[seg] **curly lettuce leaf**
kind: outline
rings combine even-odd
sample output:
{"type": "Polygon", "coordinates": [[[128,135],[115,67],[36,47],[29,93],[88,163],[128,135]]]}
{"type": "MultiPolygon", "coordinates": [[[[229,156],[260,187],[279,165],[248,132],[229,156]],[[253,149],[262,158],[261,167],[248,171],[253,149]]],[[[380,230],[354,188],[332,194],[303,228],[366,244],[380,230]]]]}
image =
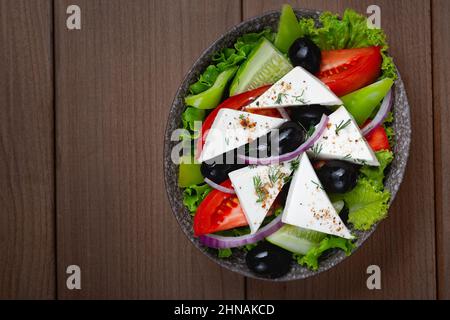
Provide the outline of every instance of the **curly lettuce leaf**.
{"type": "Polygon", "coordinates": [[[384,171],[393,160],[394,156],[392,152],[387,150],[383,151],[376,152],[376,156],[380,164],[379,167],[368,166],[364,166],[360,169],[361,175],[369,179],[373,186],[375,186],[377,190],[383,190],[384,186],[383,182],[385,177],[384,171]]]}
{"type": "Polygon", "coordinates": [[[393,149],[395,145],[395,132],[393,126],[394,119],[394,115],[393,112],[389,112],[385,120],[384,119],[384,124],[383,124],[386,131],[386,132],[391,149],[393,149]]]}
{"type": "Polygon", "coordinates": [[[386,134],[388,138],[389,144],[392,150],[395,145],[395,133],[394,128],[390,125],[385,125],[386,134]]]}
{"type": "Polygon", "coordinates": [[[188,130],[193,131],[196,129],[194,125],[196,121],[203,121],[204,118],[206,113],[205,110],[192,107],[189,107],[183,112],[182,117],[183,128],[188,130]]]}
{"type": "Polygon", "coordinates": [[[224,249],[218,249],[218,258],[223,259],[225,259],[231,257],[233,253],[231,249],[230,248],[226,248],[224,249]]]}
{"type": "Polygon", "coordinates": [[[239,66],[246,60],[250,53],[256,46],[261,38],[265,37],[269,40],[273,40],[273,34],[270,29],[266,29],[258,33],[249,33],[242,36],[237,40],[233,47],[224,49],[213,55],[212,61],[213,63],[207,67],[203,74],[201,74],[197,82],[191,85],[189,89],[192,95],[196,95],[212,87],[218,77],[222,72],[235,66],[239,66]]]}
{"type": "Polygon", "coordinates": [[[200,184],[202,185],[193,185],[184,189],[183,196],[183,203],[188,209],[192,216],[193,215],[194,215],[197,210],[198,207],[203,200],[209,193],[212,189],[209,185],[205,184],[200,184]]]}
{"type": "Polygon", "coordinates": [[[362,177],[358,181],[357,186],[351,191],[345,194],[337,195],[339,194],[330,195],[332,201],[344,200],[349,210],[348,222],[352,224],[356,230],[366,231],[370,229],[373,225],[386,217],[388,212],[388,205],[390,198],[390,192],[378,190],[376,186],[373,185],[369,179],[362,177]]]}
{"type": "Polygon", "coordinates": [[[318,28],[313,19],[309,18],[300,20],[299,24],[302,31],[302,36],[308,37],[312,40],[323,50],[334,50],[352,48],[360,48],[374,46],[381,46],[383,60],[382,65],[382,79],[387,78],[397,79],[397,73],[392,58],[387,55],[388,47],[386,36],[383,30],[368,26],[367,18],[348,8],[344,13],[341,20],[338,15],[327,12],[322,13],[320,17],[320,25],[318,28]]]}
{"type": "Polygon", "coordinates": [[[322,240],[318,246],[311,249],[304,256],[298,255],[294,255],[299,265],[305,266],[315,271],[318,270],[319,264],[319,259],[323,253],[331,249],[340,249],[344,251],[349,256],[355,247],[355,244],[350,240],[334,236],[328,236],[322,240]]]}

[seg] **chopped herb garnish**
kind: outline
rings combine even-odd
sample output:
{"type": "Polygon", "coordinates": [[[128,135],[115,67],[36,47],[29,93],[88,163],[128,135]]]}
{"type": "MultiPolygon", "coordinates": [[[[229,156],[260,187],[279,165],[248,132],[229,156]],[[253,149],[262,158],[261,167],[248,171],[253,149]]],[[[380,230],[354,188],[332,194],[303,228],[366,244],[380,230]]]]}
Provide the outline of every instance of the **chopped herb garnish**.
{"type": "Polygon", "coordinates": [[[358,158],[357,162],[358,162],[364,166],[367,165],[367,161],[365,160],[359,160],[358,158]]]}
{"type": "Polygon", "coordinates": [[[322,186],[318,183],[312,180],[311,181],[315,186],[316,184],[316,187],[322,190],[324,190],[322,186]]]}
{"type": "Polygon", "coordinates": [[[265,197],[265,193],[263,189],[263,185],[262,182],[261,177],[257,176],[253,176],[253,181],[257,197],[258,197],[257,203],[260,203],[264,201],[265,197]]]}
{"type": "Polygon", "coordinates": [[[299,159],[297,159],[293,160],[290,164],[290,167],[292,171],[296,171],[299,167],[300,162],[299,159]]]}
{"type": "Polygon", "coordinates": [[[281,104],[283,99],[284,98],[288,95],[285,93],[279,93],[275,102],[277,104],[281,104]]]}
{"type": "Polygon", "coordinates": [[[279,93],[275,102],[277,105],[282,104],[284,98],[288,97],[288,96],[292,97],[295,101],[296,102],[300,103],[305,104],[307,103],[305,99],[303,97],[305,90],[303,90],[301,94],[297,96],[291,95],[284,93],[279,93]]]}
{"type": "Polygon", "coordinates": [[[319,156],[323,148],[322,144],[318,143],[316,144],[315,144],[313,148],[312,147],[312,151],[314,156],[315,157],[319,156]]]}
{"type": "Polygon", "coordinates": [[[343,119],[339,124],[340,125],[336,125],[336,131],[335,129],[336,135],[339,135],[339,132],[344,129],[348,126],[350,125],[351,121],[351,119],[348,119],[345,123],[343,119]]]}
{"type": "Polygon", "coordinates": [[[351,160],[352,159],[351,154],[347,154],[343,159],[344,160],[351,160]]]}
{"type": "Polygon", "coordinates": [[[240,120],[244,120],[245,119],[245,115],[241,114],[239,117],[240,120]]]}
{"type": "Polygon", "coordinates": [[[292,176],[293,175],[284,177],[283,181],[286,185],[288,183],[292,180],[292,176]]]}
{"type": "Polygon", "coordinates": [[[269,174],[268,172],[269,179],[272,185],[273,186],[283,175],[283,174],[280,169],[281,168],[271,167],[269,169],[269,174]]]}
{"type": "Polygon", "coordinates": [[[306,137],[307,139],[311,137],[314,133],[316,129],[315,126],[310,126],[309,130],[307,131],[307,135],[306,137]]]}
{"type": "Polygon", "coordinates": [[[305,89],[303,89],[300,95],[296,96],[292,96],[295,100],[297,102],[302,103],[306,103],[306,99],[305,101],[303,98],[305,91],[305,89]]]}

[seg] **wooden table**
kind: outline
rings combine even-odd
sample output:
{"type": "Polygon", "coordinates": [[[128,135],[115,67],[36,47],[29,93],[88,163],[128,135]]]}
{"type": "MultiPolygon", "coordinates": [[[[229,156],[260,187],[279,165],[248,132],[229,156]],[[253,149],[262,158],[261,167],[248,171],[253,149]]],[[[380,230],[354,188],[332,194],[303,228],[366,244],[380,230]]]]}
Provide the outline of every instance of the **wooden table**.
{"type": "Polygon", "coordinates": [[[450,0],[345,0],[341,1],[311,0],[290,1],[294,5],[338,12],[349,6],[365,13],[368,4],[378,3],[382,11],[382,26],[389,36],[392,54],[403,76],[410,99],[413,129],[413,141],[406,177],[388,219],[382,223],[372,238],[349,259],[328,272],[308,280],[282,284],[274,284],[247,279],[218,267],[195,249],[185,238],[173,217],[167,201],[163,181],[163,134],[170,105],[176,89],[189,67],[206,47],[223,32],[242,20],[272,9],[279,9],[284,0],[154,0],[0,0],[0,298],[78,299],[101,298],[262,299],[357,298],[377,299],[406,298],[450,298],[450,168],[449,109],[450,70],[450,0]],[[78,4],[82,10],[82,31],[69,31],[66,27],[66,9],[69,4],[78,4]],[[82,271],[82,289],[70,291],[66,286],[66,267],[79,264],[82,271]],[[382,273],[382,290],[368,290],[366,268],[372,264],[380,265],[382,273]]]}

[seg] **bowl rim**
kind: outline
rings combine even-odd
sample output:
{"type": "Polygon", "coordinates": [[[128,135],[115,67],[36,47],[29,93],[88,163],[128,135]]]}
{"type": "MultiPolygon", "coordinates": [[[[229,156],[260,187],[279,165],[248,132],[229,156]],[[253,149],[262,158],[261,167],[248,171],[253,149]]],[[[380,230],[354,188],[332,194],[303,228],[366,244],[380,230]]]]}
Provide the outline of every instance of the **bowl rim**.
{"type": "MultiPolygon", "coordinates": [[[[166,192],[168,198],[172,213],[183,233],[188,239],[191,244],[210,259],[222,267],[243,276],[254,279],[271,282],[285,282],[308,279],[316,276],[335,267],[350,256],[346,256],[342,251],[333,254],[326,258],[326,260],[334,260],[330,264],[325,266],[321,265],[317,271],[309,270],[305,272],[306,276],[301,275],[288,278],[279,278],[273,279],[256,275],[247,270],[234,267],[225,262],[228,260],[218,258],[216,254],[211,254],[208,248],[200,244],[188,232],[183,226],[181,218],[174,208],[174,199],[170,193],[171,184],[167,173],[169,169],[167,161],[171,153],[171,143],[170,138],[172,134],[171,129],[171,115],[175,111],[178,99],[183,91],[183,87],[190,78],[194,77],[202,71],[195,71],[203,64],[202,59],[210,61],[213,54],[217,51],[217,47],[220,43],[224,48],[226,45],[226,39],[228,35],[236,31],[242,30],[245,26],[273,15],[280,16],[281,12],[278,10],[270,10],[245,20],[233,26],[223,33],[205,49],[201,53],[185,74],[180,84],[172,101],[165,129],[163,154],[164,158],[164,181],[166,192]]],[[[403,140],[404,144],[401,152],[403,156],[403,164],[400,164],[397,174],[397,180],[391,192],[391,198],[389,204],[389,211],[401,186],[407,167],[408,160],[410,152],[411,138],[412,133],[410,108],[401,75],[397,68],[398,79],[395,83],[393,88],[394,92],[394,104],[393,111],[396,111],[397,104],[404,107],[403,114],[403,120],[407,122],[403,129],[403,140]],[[402,96],[403,101],[396,100],[399,92],[402,96]]],[[[356,231],[357,237],[356,247],[351,254],[352,257],[356,252],[371,236],[383,220],[371,226],[371,229],[363,232],[356,231]]],[[[293,9],[298,17],[312,16],[311,17],[320,15],[324,11],[309,9],[293,9]]],[[[237,36],[233,37],[233,41],[243,33],[239,32],[237,36]]],[[[184,213],[189,214],[183,204],[181,204],[184,208],[184,213]]],[[[291,270],[287,275],[294,273],[291,270]]],[[[176,188],[181,189],[177,184],[176,188]]],[[[181,119],[176,119],[177,123],[181,119]]],[[[393,155],[397,155],[396,151],[393,155]]]]}

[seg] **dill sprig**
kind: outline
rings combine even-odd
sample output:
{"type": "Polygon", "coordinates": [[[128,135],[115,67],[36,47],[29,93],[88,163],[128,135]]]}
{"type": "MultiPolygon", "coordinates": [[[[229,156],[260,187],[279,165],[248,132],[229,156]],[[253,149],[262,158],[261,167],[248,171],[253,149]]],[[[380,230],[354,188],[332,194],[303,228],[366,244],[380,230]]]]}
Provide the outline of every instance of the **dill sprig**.
{"type": "Polygon", "coordinates": [[[316,129],[316,127],[314,126],[310,126],[309,130],[307,132],[307,137],[306,137],[307,139],[311,137],[314,133],[316,129]]]}
{"type": "Polygon", "coordinates": [[[352,159],[351,154],[349,154],[345,155],[346,156],[342,159],[345,160],[351,160],[352,159]]]}
{"type": "Polygon", "coordinates": [[[275,102],[277,104],[281,104],[283,100],[283,98],[287,97],[288,94],[284,93],[279,93],[275,102]]]}
{"type": "Polygon", "coordinates": [[[265,193],[263,187],[262,181],[260,176],[254,176],[253,178],[253,182],[255,189],[256,194],[258,198],[257,203],[260,203],[264,201],[265,197],[265,193]]]}
{"type": "Polygon", "coordinates": [[[322,144],[318,143],[314,145],[312,149],[313,154],[315,158],[319,156],[322,151],[323,147],[322,144]]]}
{"type": "Polygon", "coordinates": [[[280,169],[281,168],[271,167],[270,167],[268,175],[270,181],[272,186],[274,186],[279,179],[283,176],[283,174],[280,169]]]}
{"type": "Polygon", "coordinates": [[[311,181],[315,186],[316,184],[316,187],[322,190],[324,190],[322,186],[318,183],[312,180],[311,181]]]}
{"type": "Polygon", "coordinates": [[[296,171],[299,167],[300,162],[299,159],[296,159],[292,161],[291,160],[290,167],[292,171],[296,171]]]}
{"type": "Polygon", "coordinates": [[[336,129],[335,131],[336,135],[339,135],[339,132],[349,126],[351,122],[351,119],[348,119],[345,123],[343,119],[339,124],[340,125],[336,125],[336,129]]]}

